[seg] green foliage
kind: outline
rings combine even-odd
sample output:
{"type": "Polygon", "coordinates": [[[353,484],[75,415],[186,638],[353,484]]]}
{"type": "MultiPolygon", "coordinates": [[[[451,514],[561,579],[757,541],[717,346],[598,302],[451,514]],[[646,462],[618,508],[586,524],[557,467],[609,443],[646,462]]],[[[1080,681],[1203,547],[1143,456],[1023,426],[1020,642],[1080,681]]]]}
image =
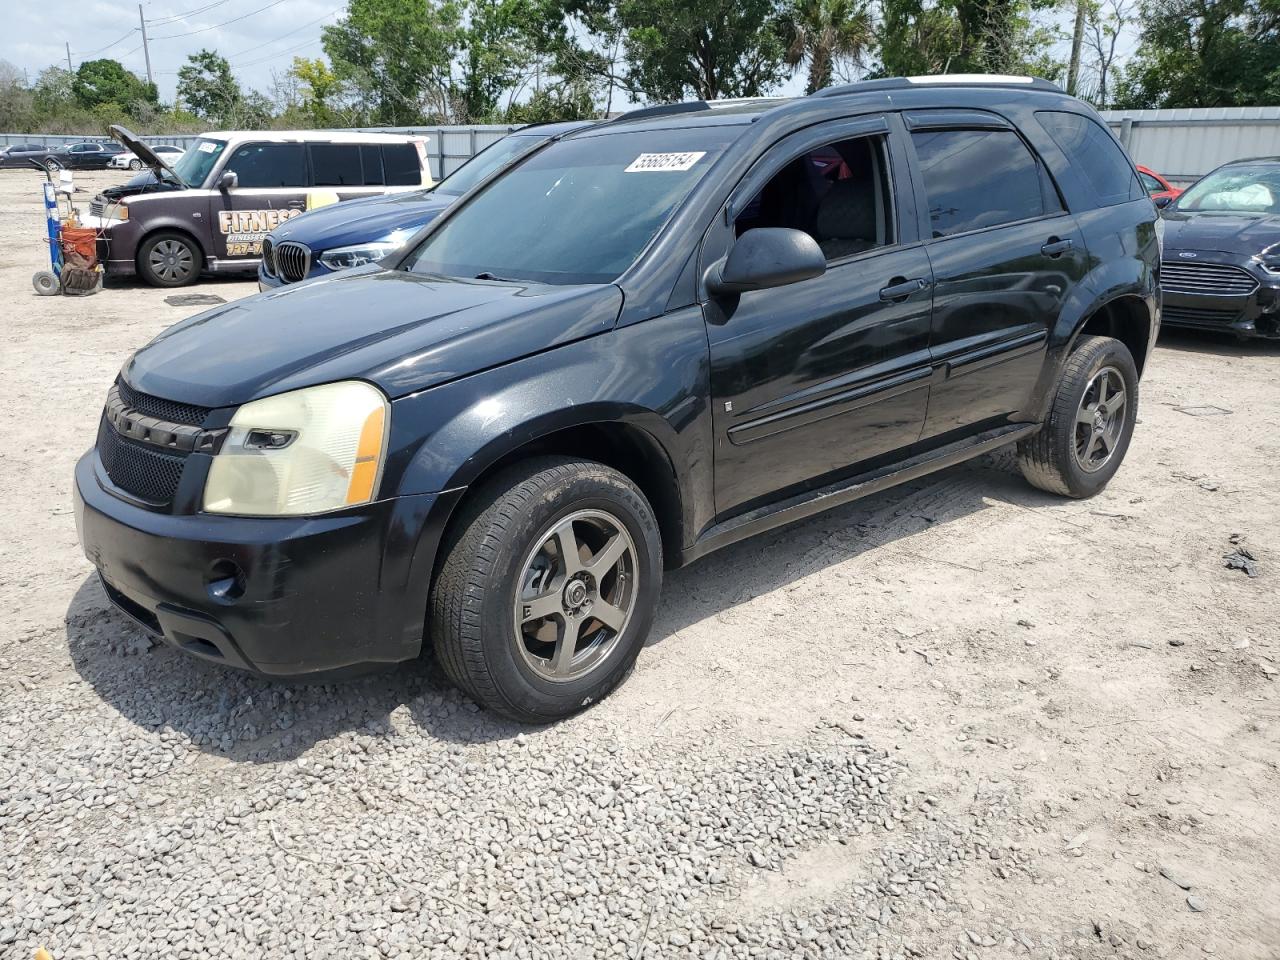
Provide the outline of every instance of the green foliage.
{"type": "Polygon", "coordinates": [[[784,12],[781,24],[781,36],[785,51],[785,62],[794,70],[807,63],[808,73],[807,94],[832,85],[836,63],[842,61],[860,61],[872,45],[874,30],[871,11],[863,0],[793,0],[784,12]]]}
{"type": "Polygon", "coordinates": [[[1142,40],[1133,61],[1123,70],[1118,85],[1116,105],[1135,108],[1239,106],[1275,104],[1280,98],[1280,3],[1275,0],[1148,0],[1142,6],[1142,40]]]}
{"type": "Polygon", "coordinates": [[[239,115],[242,108],[243,93],[232,74],[229,62],[215,51],[204,49],[189,56],[186,64],[178,70],[177,100],[197,116],[221,126],[235,126],[231,121],[239,115]]]}
{"type": "Polygon", "coordinates": [[[71,94],[76,104],[99,118],[109,118],[108,123],[142,116],[151,112],[159,105],[157,89],[154,84],[148,83],[123,67],[118,61],[111,59],[84,61],[71,77],[71,94]]]}
{"type": "Polygon", "coordinates": [[[1034,14],[1041,8],[1051,6],[1049,0],[881,0],[881,19],[878,39],[882,66],[877,75],[892,76],[970,72],[1005,73],[1031,73],[1053,79],[1062,69],[1046,53],[1055,36],[1051,30],[1036,25],[1034,14]]]}
{"type": "Polygon", "coordinates": [[[702,0],[696,4],[683,0],[618,0],[615,13],[624,33],[628,66],[626,76],[631,89],[659,103],[691,97],[703,99],[761,96],[775,87],[785,76],[779,14],[775,0],[702,0]]]}

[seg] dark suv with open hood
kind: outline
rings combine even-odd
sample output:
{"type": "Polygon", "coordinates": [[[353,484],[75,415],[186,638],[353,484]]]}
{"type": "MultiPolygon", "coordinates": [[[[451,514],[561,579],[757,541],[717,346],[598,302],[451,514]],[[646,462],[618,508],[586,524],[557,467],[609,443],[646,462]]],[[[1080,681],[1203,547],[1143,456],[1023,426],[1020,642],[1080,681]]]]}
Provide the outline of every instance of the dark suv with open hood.
{"type": "Polygon", "coordinates": [[[107,188],[93,199],[85,224],[102,230],[98,256],[110,276],[138,276],[154,286],[177,287],[194,283],[205,271],[217,274],[255,274],[265,237],[273,228],[315,206],[432,185],[424,139],[397,135],[324,131],[267,131],[213,132],[202,135],[176,160],[164,158],[124,127],[113,126],[112,135],[152,169],[149,175],[136,177],[124,185],[107,188]]]}
{"type": "Polygon", "coordinates": [[[654,107],[553,139],[466,194],[391,259],[230,303],[171,327],[127,361],[109,392],[95,447],[76,466],[77,518],[82,542],[111,600],[175,647],[207,660],[272,675],[310,676],[417,657],[428,642],[449,677],[485,705],[520,720],[543,721],[572,714],[608,694],[632,669],[653,620],[664,572],[733,542],[1016,442],[1024,475],[1041,489],[1080,498],[1100,492],[1122,462],[1137,416],[1139,377],[1158,329],[1156,212],[1126,154],[1093,110],[1041,80],[948,77],[856,83],[795,100],[654,107]]]}

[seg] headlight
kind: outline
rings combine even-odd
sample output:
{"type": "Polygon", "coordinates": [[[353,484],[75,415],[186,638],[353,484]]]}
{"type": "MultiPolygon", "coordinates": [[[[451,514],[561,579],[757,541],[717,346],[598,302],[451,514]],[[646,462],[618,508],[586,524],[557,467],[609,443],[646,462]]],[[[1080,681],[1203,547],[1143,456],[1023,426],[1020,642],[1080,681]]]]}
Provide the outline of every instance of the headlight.
{"type": "Polygon", "coordinates": [[[1276,244],[1264,250],[1254,258],[1262,267],[1265,270],[1270,273],[1280,274],[1280,244],[1276,244]]]}
{"type": "Polygon", "coordinates": [[[336,271],[359,266],[382,259],[399,249],[412,234],[410,230],[398,230],[379,240],[350,246],[335,248],[325,251],[320,255],[319,260],[326,268],[336,271]]]}
{"type": "Polygon", "coordinates": [[[227,440],[213,459],[205,485],[203,508],[206,512],[260,516],[306,515],[320,513],[369,502],[375,497],[384,457],[389,419],[389,402],[378,389],[364,382],[348,381],[302,389],[246,403],[233,415],[227,440]]]}

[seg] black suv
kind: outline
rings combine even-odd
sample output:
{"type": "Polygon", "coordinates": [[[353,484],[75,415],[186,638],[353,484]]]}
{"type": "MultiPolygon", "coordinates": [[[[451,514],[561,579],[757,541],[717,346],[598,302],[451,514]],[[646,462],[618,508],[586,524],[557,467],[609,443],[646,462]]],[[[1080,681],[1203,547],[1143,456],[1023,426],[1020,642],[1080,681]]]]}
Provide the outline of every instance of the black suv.
{"type": "Polygon", "coordinates": [[[655,107],[559,137],[479,184],[390,259],[221,306],[170,328],[128,360],[108,395],[96,445],[76,467],[79,535],[110,599],[171,644],[196,656],[268,675],[315,676],[416,657],[428,641],[449,677],[483,704],[525,722],[562,718],[607,695],[631,670],[653,619],[664,571],[751,535],[1015,442],[1028,480],[1057,494],[1084,498],[1101,490],[1122,462],[1136,419],[1140,373],[1157,334],[1159,249],[1156,212],[1124,151],[1091,109],[1041,80],[948,77],[856,83],[795,100],[655,107]]]}

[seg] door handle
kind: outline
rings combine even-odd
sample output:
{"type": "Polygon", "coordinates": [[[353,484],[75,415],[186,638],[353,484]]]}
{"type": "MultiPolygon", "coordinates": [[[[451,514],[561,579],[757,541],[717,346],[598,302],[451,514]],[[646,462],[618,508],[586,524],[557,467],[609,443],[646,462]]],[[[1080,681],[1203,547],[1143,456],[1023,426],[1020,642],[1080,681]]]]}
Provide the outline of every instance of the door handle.
{"type": "Polygon", "coordinates": [[[928,280],[924,278],[907,279],[895,276],[888,285],[879,291],[879,299],[886,302],[899,302],[905,300],[911,295],[925,289],[928,285],[928,280]]]}
{"type": "Polygon", "coordinates": [[[1061,239],[1052,236],[1041,248],[1042,255],[1055,259],[1072,249],[1073,244],[1071,238],[1061,239]]]}

